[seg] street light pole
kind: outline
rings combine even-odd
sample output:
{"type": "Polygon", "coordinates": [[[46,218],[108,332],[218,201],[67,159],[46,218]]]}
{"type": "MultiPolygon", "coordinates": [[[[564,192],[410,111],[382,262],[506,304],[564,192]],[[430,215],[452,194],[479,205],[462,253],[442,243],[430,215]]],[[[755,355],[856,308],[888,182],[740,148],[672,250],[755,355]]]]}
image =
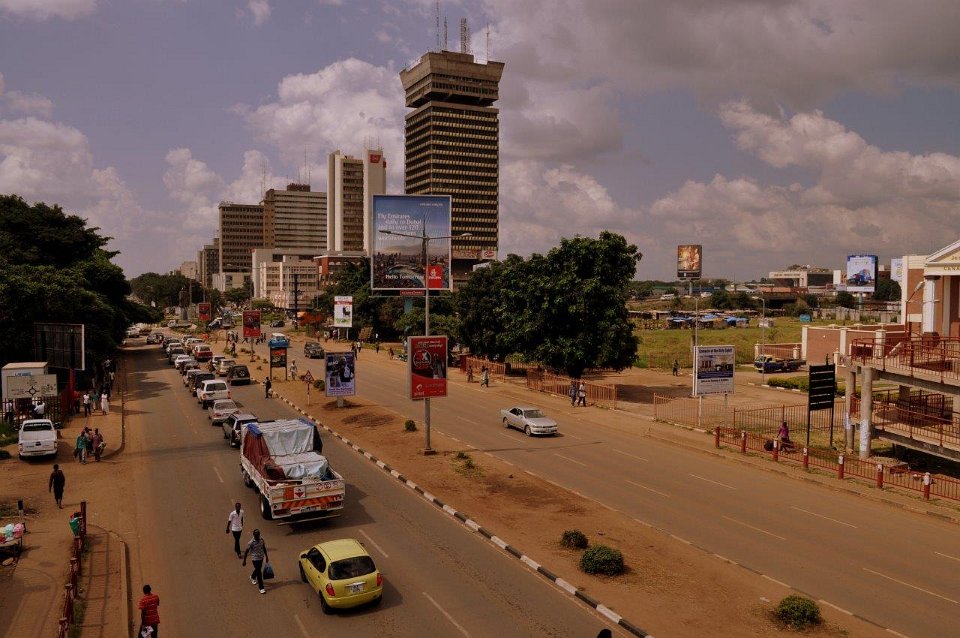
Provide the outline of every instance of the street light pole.
{"type": "Polygon", "coordinates": [[[761,359],[761,385],[765,385],[765,369],[766,365],[765,356],[765,333],[767,325],[767,322],[765,318],[765,298],[761,290],[762,313],[761,324],[761,353],[760,351],[761,359]]]}

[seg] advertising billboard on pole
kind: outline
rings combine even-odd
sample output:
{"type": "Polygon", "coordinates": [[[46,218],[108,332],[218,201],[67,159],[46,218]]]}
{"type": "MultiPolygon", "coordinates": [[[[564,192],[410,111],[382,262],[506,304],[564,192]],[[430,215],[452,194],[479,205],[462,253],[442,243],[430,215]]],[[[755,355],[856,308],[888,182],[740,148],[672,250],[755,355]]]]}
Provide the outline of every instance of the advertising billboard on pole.
{"type": "Polygon", "coordinates": [[[374,291],[399,292],[425,289],[427,280],[431,290],[452,290],[451,263],[451,196],[420,195],[373,195],[373,221],[371,271],[371,287],[374,291]],[[427,241],[426,273],[423,254],[423,236],[444,238],[427,241]]]}
{"type": "Polygon", "coordinates": [[[893,258],[891,261],[891,280],[895,281],[901,284],[904,284],[904,262],[903,258],[893,258]]]}
{"type": "Polygon", "coordinates": [[[354,352],[327,352],[326,357],[325,379],[326,383],[326,396],[330,397],[351,396],[356,395],[355,362],[354,352]]]}
{"type": "Polygon", "coordinates": [[[447,351],[448,341],[446,336],[419,336],[409,337],[407,347],[410,376],[410,393],[413,400],[437,397],[443,397],[447,395],[447,351]]]}
{"type": "Polygon", "coordinates": [[[261,327],[261,311],[257,310],[245,310],[242,312],[243,332],[243,338],[258,338],[262,336],[261,327]]]}
{"type": "Polygon", "coordinates": [[[352,328],[352,316],[353,296],[335,296],[334,300],[333,325],[337,328],[352,328]]]}
{"type": "Polygon", "coordinates": [[[211,321],[212,309],[211,303],[207,302],[202,302],[197,304],[198,312],[198,319],[201,321],[211,321]]]}
{"type": "Polygon", "coordinates": [[[695,350],[694,395],[699,396],[714,394],[725,394],[734,393],[735,346],[730,345],[722,345],[718,346],[697,346],[695,350]]]}
{"type": "Polygon", "coordinates": [[[846,291],[853,293],[873,293],[875,289],[877,266],[878,259],[876,255],[849,255],[847,259],[846,291]]]}
{"type": "Polygon", "coordinates": [[[678,251],[677,274],[677,279],[700,279],[702,272],[702,245],[678,245],[678,251]]]}

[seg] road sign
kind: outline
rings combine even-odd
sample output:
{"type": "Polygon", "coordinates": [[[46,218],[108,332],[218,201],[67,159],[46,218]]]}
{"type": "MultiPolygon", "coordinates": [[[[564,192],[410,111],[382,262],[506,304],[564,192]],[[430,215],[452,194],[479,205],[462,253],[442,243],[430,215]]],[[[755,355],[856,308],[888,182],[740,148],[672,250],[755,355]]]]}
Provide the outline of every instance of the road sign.
{"type": "Polygon", "coordinates": [[[56,375],[50,374],[22,376],[11,376],[6,378],[4,386],[4,399],[28,399],[57,396],[57,380],[56,375]]]}
{"type": "Polygon", "coordinates": [[[809,410],[814,411],[833,408],[835,397],[835,367],[831,365],[810,365],[809,370],[809,383],[808,404],[809,410]]]}
{"type": "Polygon", "coordinates": [[[301,378],[306,384],[312,384],[314,380],[312,373],[309,370],[303,374],[301,378]]]}

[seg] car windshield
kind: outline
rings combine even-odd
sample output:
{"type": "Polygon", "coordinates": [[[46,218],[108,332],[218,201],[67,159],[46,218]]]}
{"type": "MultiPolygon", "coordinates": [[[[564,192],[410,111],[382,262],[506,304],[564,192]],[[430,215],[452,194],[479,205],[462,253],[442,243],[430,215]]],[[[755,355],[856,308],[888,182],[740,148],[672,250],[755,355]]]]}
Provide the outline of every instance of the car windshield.
{"type": "Polygon", "coordinates": [[[44,431],[48,431],[53,429],[52,425],[48,423],[27,423],[23,425],[22,430],[26,432],[44,431]]]}
{"type": "Polygon", "coordinates": [[[360,577],[374,572],[376,569],[374,562],[369,556],[358,556],[337,561],[330,563],[329,574],[331,580],[339,580],[360,577]]]}
{"type": "Polygon", "coordinates": [[[232,401],[219,401],[215,403],[214,408],[215,411],[236,410],[237,408],[236,404],[232,401]]]}
{"type": "Polygon", "coordinates": [[[545,415],[538,409],[532,409],[530,410],[524,410],[524,416],[527,418],[544,418],[545,415]]]}

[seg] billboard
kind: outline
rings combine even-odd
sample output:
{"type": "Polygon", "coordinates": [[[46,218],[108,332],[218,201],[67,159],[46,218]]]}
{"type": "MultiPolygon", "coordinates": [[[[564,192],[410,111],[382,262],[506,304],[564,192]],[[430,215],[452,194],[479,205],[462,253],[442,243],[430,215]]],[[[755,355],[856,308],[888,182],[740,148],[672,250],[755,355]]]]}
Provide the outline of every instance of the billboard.
{"type": "Polygon", "coordinates": [[[287,368],[287,348],[283,347],[269,347],[269,357],[270,368],[287,368]]]}
{"type": "Polygon", "coordinates": [[[258,338],[262,336],[261,325],[261,311],[255,310],[245,310],[242,312],[243,332],[243,338],[258,338]]]}
{"type": "Polygon", "coordinates": [[[207,302],[202,302],[197,304],[198,310],[198,319],[201,321],[210,321],[212,317],[212,312],[211,303],[207,302]]]}
{"type": "Polygon", "coordinates": [[[376,291],[425,290],[428,281],[431,290],[448,290],[452,289],[451,265],[451,196],[373,195],[373,219],[371,273],[371,288],[376,291]],[[427,242],[426,273],[423,252],[423,236],[444,238],[427,242]]]}
{"type": "Polygon", "coordinates": [[[9,376],[4,379],[3,399],[30,399],[42,397],[52,397],[58,394],[57,376],[53,374],[43,374],[27,376],[9,376]]]}
{"type": "Polygon", "coordinates": [[[355,358],[353,352],[345,352],[335,353],[327,352],[325,375],[326,397],[352,396],[356,394],[355,381],[355,358]]]}
{"type": "Polygon", "coordinates": [[[85,328],[82,324],[40,323],[34,323],[34,344],[35,360],[47,362],[49,367],[81,369],[86,369],[85,360],[85,328]]]}
{"type": "Polygon", "coordinates": [[[901,284],[904,284],[904,269],[903,258],[893,258],[891,261],[891,280],[895,281],[901,284]]]}
{"type": "Polygon", "coordinates": [[[695,349],[694,396],[714,394],[734,393],[735,347],[731,345],[721,345],[719,346],[697,346],[695,349]]]}
{"type": "Polygon", "coordinates": [[[875,289],[877,266],[878,259],[876,255],[851,255],[847,257],[846,284],[846,291],[852,293],[856,292],[861,293],[873,293],[875,289]]]}
{"type": "Polygon", "coordinates": [[[334,301],[333,323],[334,327],[341,328],[351,328],[353,324],[352,319],[352,314],[353,296],[335,296],[334,301]]]}
{"type": "Polygon", "coordinates": [[[678,245],[677,276],[678,279],[700,279],[702,272],[702,245],[678,245]]]}
{"type": "Polygon", "coordinates": [[[447,396],[447,336],[419,336],[409,337],[407,347],[410,376],[410,394],[412,400],[447,396]]]}

